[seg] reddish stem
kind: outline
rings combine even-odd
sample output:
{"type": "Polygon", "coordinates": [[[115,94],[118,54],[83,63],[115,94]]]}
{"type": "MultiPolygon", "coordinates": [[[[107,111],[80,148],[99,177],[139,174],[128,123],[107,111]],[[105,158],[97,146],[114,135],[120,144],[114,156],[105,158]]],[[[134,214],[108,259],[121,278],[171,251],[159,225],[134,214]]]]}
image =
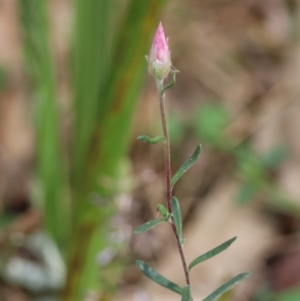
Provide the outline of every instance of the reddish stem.
{"type": "MultiPolygon", "coordinates": [[[[165,166],[166,186],[166,190],[167,204],[168,210],[171,214],[173,213],[172,202],[172,198],[171,175],[171,169],[170,146],[169,137],[166,119],[165,108],[165,92],[161,93],[163,86],[163,80],[159,80],[161,81],[157,81],[157,86],[159,94],[160,111],[162,124],[163,132],[165,139],[165,145],[164,149],[165,157],[165,166]]],[[[174,220],[172,215],[171,220],[171,226],[176,239],[178,248],[182,263],[186,280],[187,285],[190,285],[190,281],[189,272],[186,262],[183,249],[178,232],[175,225],[174,220]]]]}

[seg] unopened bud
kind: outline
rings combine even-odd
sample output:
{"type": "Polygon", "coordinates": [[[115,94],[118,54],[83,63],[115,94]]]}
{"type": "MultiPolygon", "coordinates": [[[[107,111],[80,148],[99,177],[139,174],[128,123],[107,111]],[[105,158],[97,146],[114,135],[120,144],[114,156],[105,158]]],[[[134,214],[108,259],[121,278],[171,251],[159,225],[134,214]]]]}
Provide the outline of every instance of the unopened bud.
{"type": "Polygon", "coordinates": [[[165,78],[169,74],[171,67],[170,53],[168,43],[168,39],[165,38],[163,26],[160,21],[160,23],[154,37],[150,51],[148,58],[147,56],[148,68],[149,72],[157,79],[161,80],[165,78]]]}

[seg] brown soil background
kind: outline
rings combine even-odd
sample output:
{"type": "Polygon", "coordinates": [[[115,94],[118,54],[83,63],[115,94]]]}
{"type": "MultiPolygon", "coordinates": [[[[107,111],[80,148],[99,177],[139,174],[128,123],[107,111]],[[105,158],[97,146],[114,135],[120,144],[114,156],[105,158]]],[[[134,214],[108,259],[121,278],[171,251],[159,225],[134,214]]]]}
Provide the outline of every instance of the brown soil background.
{"type": "MultiPolygon", "coordinates": [[[[174,0],[169,2],[162,17],[166,35],[169,36],[173,65],[180,71],[176,85],[167,95],[169,115],[178,114],[181,121],[188,122],[192,113],[202,105],[211,101],[223,104],[232,120],[225,131],[240,141],[247,141],[258,154],[264,153],[281,143],[288,147],[288,157],[274,171],[273,179],[282,192],[293,202],[296,208],[300,207],[300,52],[299,36],[300,30],[300,2],[277,0],[222,0],[184,1],[174,0]]],[[[184,215],[185,250],[188,261],[234,236],[238,236],[238,240],[230,249],[198,267],[191,273],[195,300],[201,300],[222,282],[241,272],[250,271],[253,276],[237,287],[227,300],[238,301],[248,301],[263,285],[269,285],[274,292],[300,285],[299,237],[299,215],[280,211],[266,196],[259,196],[245,206],[238,205],[234,200],[241,182],[228,162],[228,156],[204,146],[203,151],[197,164],[179,182],[175,192],[180,200],[184,215]]],[[[18,22],[18,6],[16,0],[0,0],[0,64],[8,73],[9,81],[5,89],[0,92],[0,194],[2,202],[12,202],[13,208],[22,208],[27,201],[34,163],[35,145],[31,106],[25,98],[25,86],[22,63],[21,35],[18,22]]],[[[160,146],[142,146],[134,140],[139,135],[160,131],[158,108],[154,83],[150,75],[146,81],[136,113],[132,136],[132,144],[130,152],[133,188],[127,196],[126,206],[120,206],[120,212],[130,234],[134,227],[154,217],[157,203],[164,203],[163,150],[160,146]]],[[[128,259],[140,258],[152,265],[161,273],[175,282],[184,284],[184,279],[178,255],[169,228],[162,226],[148,234],[129,237],[128,259]]],[[[124,273],[118,295],[114,300],[165,300],[179,300],[177,296],[142,277],[130,264],[124,273]]],[[[71,6],[68,0],[52,0],[50,10],[53,27],[53,48],[59,67],[59,76],[64,80],[68,49],[67,44],[71,18],[71,6]]],[[[190,155],[199,141],[193,136],[183,137],[182,145],[174,145],[173,154],[182,161],[190,155]]],[[[3,286],[5,301],[29,300],[24,291],[3,286]]],[[[65,82],[61,79],[59,89],[62,108],[68,108],[68,93],[65,82]]],[[[39,216],[30,217],[38,226],[41,222],[39,216]]]]}

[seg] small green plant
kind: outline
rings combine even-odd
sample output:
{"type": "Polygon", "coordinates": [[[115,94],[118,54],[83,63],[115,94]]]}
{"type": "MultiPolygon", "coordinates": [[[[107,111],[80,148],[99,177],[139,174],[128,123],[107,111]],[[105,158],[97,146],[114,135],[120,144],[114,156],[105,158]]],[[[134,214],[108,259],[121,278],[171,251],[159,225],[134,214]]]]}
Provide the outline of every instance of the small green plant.
{"type": "MultiPolygon", "coordinates": [[[[182,287],[175,283],[167,279],[141,260],[136,261],[138,268],[149,278],[160,285],[181,295],[181,301],[193,301],[190,277],[190,270],[200,263],[220,253],[228,248],[236,239],[236,236],[195,259],[188,265],[185,258],[183,247],[184,243],[184,239],[182,235],[182,222],[180,206],[179,202],[172,192],[174,186],[184,173],[195,163],[199,156],[202,148],[199,144],[189,159],[188,158],[172,177],[171,170],[170,144],[165,109],[165,91],[173,86],[176,81],[176,75],[178,71],[171,66],[170,53],[168,45],[168,41],[165,37],[163,28],[161,22],[155,34],[149,56],[147,58],[149,72],[155,77],[158,92],[163,135],[153,138],[148,137],[144,135],[138,137],[138,140],[151,144],[164,142],[165,162],[166,196],[167,202],[167,209],[164,205],[158,204],[158,210],[162,217],[149,221],[135,229],[135,233],[143,233],[162,223],[166,222],[170,224],[177,243],[178,251],[180,255],[186,281],[186,285],[182,287]],[[164,86],[164,81],[171,72],[172,82],[164,86]]],[[[225,292],[250,275],[249,273],[241,273],[223,284],[202,301],[211,301],[216,300],[225,292]]]]}

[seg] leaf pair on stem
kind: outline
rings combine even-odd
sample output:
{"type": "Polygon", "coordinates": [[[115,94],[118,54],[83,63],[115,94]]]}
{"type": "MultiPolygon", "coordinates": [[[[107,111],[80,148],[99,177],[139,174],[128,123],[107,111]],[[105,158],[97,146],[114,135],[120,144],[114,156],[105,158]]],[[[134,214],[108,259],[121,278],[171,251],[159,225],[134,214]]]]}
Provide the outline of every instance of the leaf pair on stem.
{"type": "MultiPolygon", "coordinates": [[[[136,263],[139,269],[149,278],[160,285],[182,296],[182,301],[191,301],[191,289],[189,285],[184,287],[182,287],[166,278],[153,269],[144,262],[140,260],[137,260],[136,263]]],[[[232,288],[244,279],[250,276],[250,273],[241,273],[224,283],[203,300],[201,301],[211,301],[216,300],[224,293],[232,288]]],[[[200,256],[193,260],[189,265],[189,271],[198,264],[211,258],[225,250],[236,240],[236,236],[215,248],[200,256]]]]}

